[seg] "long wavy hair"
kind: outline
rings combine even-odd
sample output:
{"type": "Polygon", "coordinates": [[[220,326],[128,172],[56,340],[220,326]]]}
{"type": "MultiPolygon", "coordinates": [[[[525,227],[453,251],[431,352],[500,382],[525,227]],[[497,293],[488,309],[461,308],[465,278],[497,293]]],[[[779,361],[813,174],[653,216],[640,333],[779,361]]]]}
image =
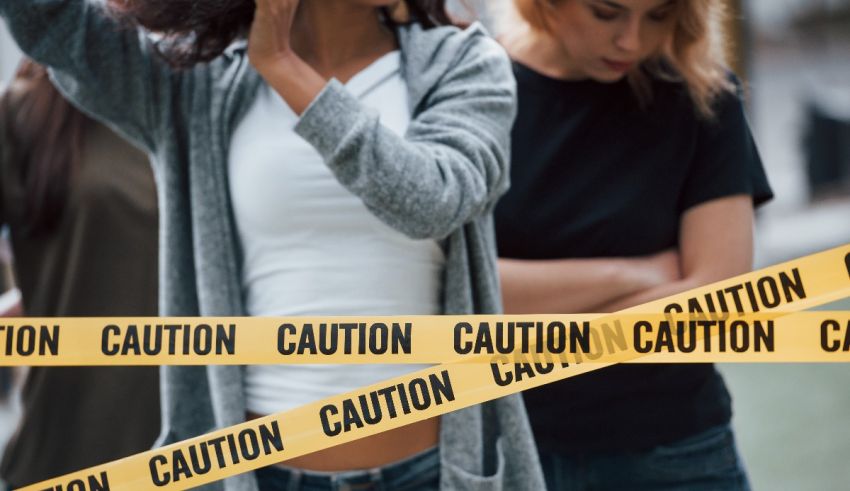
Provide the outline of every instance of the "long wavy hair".
{"type": "MultiPolygon", "coordinates": [[[[736,90],[728,76],[724,28],[726,17],[726,9],[722,0],[679,0],[677,4],[676,21],[671,35],[658,52],[645,61],[639,69],[632,70],[628,75],[628,79],[639,101],[645,105],[652,100],[651,77],[667,80],[681,81],[685,86],[698,114],[707,120],[714,116],[713,106],[716,98],[723,93],[736,90]]],[[[516,13],[534,30],[546,33],[550,31],[546,10],[549,6],[564,0],[513,0],[516,13]]]]}
{"type": "Polygon", "coordinates": [[[52,84],[45,68],[25,58],[20,65],[9,88],[0,98],[0,113],[7,123],[5,139],[11,143],[15,158],[19,160],[20,179],[25,191],[26,199],[21,226],[24,233],[33,236],[52,231],[61,218],[70,192],[71,180],[81,161],[84,149],[86,129],[91,120],[69,103],[52,84]]]}
{"type": "MultiPolygon", "coordinates": [[[[247,33],[253,20],[255,9],[255,0],[106,0],[107,12],[126,25],[142,27],[158,34],[157,51],[174,67],[187,68],[199,63],[209,61],[223,53],[225,49],[239,37],[247,33]]],[[[452,24],[445,5],[446,0],[399,0],[407,10],[410,20],[418,22],[426,28],[452,24]]],[[[392,24],[396,22],[388,12],[383,12],[386,23],[392,24]]]]}

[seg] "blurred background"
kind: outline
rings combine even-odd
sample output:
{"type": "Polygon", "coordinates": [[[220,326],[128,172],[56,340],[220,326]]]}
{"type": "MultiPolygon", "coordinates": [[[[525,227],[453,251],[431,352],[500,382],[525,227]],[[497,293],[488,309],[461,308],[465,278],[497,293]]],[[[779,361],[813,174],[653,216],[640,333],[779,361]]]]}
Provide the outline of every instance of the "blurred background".
{"type": "MultiPolygon", "coordinates": [[[[850,0],[727,0],[731,11],[730,48],[736,71],[747,82],[749,118],[777,198],[758,212],[756,267],[766,266],[850,242],[850,0]]],[[[802,364],[798,365],[724,365],[719,368],[726,375],[735,403],[735,425],[741,450],[755,490],[850,490],[850,365],[802,364]]],[[[20,55],[0,24],[0,84],[9,80],[20,55]]],[[[0,404],[0,443],[13,431],[17,408],[14,398],[0,404]]],[[[468,0],[468,4],[480,11],[489,25],[503,0],[468,0]]],[[[829,307],[850,310],[850,298],[829,307]]],[[[468,9],[456,8],[459,15],[468,9]]]]}

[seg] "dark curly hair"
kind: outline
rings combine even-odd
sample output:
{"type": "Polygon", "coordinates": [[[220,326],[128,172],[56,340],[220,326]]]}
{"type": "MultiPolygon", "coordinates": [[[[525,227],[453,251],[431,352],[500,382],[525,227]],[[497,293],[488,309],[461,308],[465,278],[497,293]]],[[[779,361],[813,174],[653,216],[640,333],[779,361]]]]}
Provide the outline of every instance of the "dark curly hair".
{"type": "MultiPolygon", "coordinates": [[[[238,37],[247,33],[252,23],[255,9],[255,0],[106,0],[107,12],[127,26],[140,26],[160,35],[156,45],[157,50],[173,67],[185,68],[217,58],[238,37]]],[[[446,0],[401,0],[406,2],[412,19],[428,28],[452,24],[445,7],[446,0]]],[[[393,23],[386,15],[386,22],[393,23]]]]}

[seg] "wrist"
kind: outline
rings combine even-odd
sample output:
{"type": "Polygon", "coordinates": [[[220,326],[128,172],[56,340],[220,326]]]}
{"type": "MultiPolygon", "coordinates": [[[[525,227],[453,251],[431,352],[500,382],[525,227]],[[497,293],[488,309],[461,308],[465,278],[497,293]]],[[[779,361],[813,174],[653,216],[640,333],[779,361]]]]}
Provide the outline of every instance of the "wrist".
{"type": "Polygon", "coordinates": [[[619,284],[623,286],[627,294],[629,294],[656,287],[664,283],[662,275],[658,273],[657,269],[647,258],[622,258],[617,265],[618,275],[617,279],[619,284]]]}
{"type": "Polygon", "coordinates": [[[265,77],[277,74],[284,74],[291,71],[291,67],[297,66],[298,55],[290,49],[279,51],[272,53],[251,53],[249,50],[249,59],[251,63],[258,72],[265,77]]]}
{"type": "Polygon", "coordinates": [[[324,78],[294,52],[290,52],[276,57],[274,62],[269,61],[260,66],[255,66],[258,72],[268,85],[275,90],[296,114],[300,116],[328,83],[324,78]]]}

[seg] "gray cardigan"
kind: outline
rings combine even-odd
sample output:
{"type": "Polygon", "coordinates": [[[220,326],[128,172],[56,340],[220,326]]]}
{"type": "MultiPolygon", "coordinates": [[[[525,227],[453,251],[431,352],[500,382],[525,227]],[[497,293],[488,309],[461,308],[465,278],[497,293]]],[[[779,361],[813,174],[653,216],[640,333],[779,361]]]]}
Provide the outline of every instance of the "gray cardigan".
{"type": "MultiPolygon", "coordinates": [[[[229,142],[234,129],[251,104],[262,81],[249,64],[243,47],[235,47],[214,61],[180,73],[169,69],[151,51],[150,44],[142,33],[121,31],[86,0],[1,0],[0,9],[20,47],[36,61],[51,66],[58,85],[72,101],[149,152],[155,167],[161,213],[160,314],[174,316],[225,316],[245,314],[240,278],[240,252],[229,200],[226,169],[229,142]]],[[[424,30],[416,24],[397,30],[413,119],[403,139],[389,132],[336,81],[331,81],[301,117],[295,131],[317,149],[339,181],[384,222],[411,237],[439,239],[447,255],[442,300],[444,314],[500,313],[500,299],[491,211],[497,199],[507,189],[510,129],[515,111],[515,87],[508,58],[478,25],[463,31],[450,27],[424,30]]],[[[441,489],[500,490],[537,490],[545,487],[521,397],[512,396],[443,416],[440,425],[441,489]]],[[[207,367],[163,367],[163,443],[170,443],[245,420],[241,367],[215,366],[207,367]]],[[[250,473],[207,486],[211,489],[255,490],[257,484],[250,473]]]]}

